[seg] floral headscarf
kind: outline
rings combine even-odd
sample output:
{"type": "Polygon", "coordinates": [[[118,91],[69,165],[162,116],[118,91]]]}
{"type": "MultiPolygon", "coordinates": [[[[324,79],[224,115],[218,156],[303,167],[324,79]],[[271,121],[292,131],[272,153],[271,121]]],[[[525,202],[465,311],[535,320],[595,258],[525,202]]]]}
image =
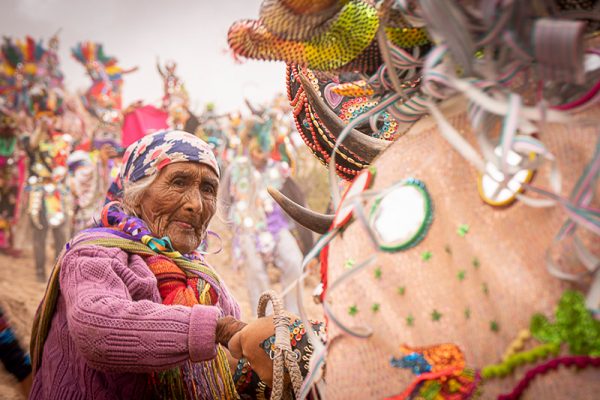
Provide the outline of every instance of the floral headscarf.
{"type": "Polygon", "coordinates": [[[118,176],[108,190],[106,202],[122,201],[124,185],[130,182],[135,182],[143,178],[155,175],[167,165],[178,162],[194,162],[209,165],[219,177],[219,169],[217,161],[208,144],[192,134],[178,130],[169,130],[154,133],[146,136],[131,144],[126,150],[123,157],[123,162],[118,176]]]}

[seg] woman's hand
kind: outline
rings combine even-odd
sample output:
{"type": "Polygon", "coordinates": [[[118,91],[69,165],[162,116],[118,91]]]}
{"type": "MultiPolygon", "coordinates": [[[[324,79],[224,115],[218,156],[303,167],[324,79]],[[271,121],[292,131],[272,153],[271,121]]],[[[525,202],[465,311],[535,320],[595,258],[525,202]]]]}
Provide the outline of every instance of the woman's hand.
{"type": "MultiPolygon", "coordinates": [[[[266,385],[273,388],[273,363],[270,352],[274,349],[271,337],[276,333],[272,315],[268,317],[261,318],[249,324],[230,338],[228,348],[232,356],[239,359],[244,358],[248,361],[251,368],[266,385]]],[[[285,339],[290,341],[293,351],[299,355],[298,363],[301,373],[305,377],[308,370],[308,364],[312,349],[309,339],[306,335],[306,329],[298,317],[289,313],[285,314],[290,323],[289,332],[290,336],[285,339]]],[[[310,328],[322,341],[325,334],[324,324],[311,321],[310,328]]],[[[286,374],[286,380],[285,384],[289,383],[289,378],[286,374]]]]}
{"type": "Polygon", "coordinates": [[[228,348],[232,356],[239,359],[243,357],[247,359],[252,369],[260,378],[264,382],[272,388],[273,382],[273,362],[265,351],[261,346],[262,342],[274,334],[275,329],[272,316],[260,318],[244,327],[242,330],[233,335],[228,344],[228,348]]]}
{"type": "Polygon", "coordinates": [[[247,324],[231,316],[226,316],[221,318],[217,321],[216,332],[216,342],[224,346],[224,347],[228,347],[230,340],[235,334],[243,329],[247,324]]]}

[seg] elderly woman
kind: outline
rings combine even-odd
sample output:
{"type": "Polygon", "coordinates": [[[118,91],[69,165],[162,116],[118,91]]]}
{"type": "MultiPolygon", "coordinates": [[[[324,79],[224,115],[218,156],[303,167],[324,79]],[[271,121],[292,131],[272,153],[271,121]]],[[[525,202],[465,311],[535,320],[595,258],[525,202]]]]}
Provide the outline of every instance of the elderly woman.
{"type": "MultiPolygon", "coordinates": [[[[232,371],[248,373],[247,366],[232,358],[226,347],[232,336],[243,328],[238,305],[217,273],[195,252],[205,237],[207,225],[215,212],[219,177],[217,163],[208,145],[197,137],[181,131],[165,131],[144,137],[130,146],[125,153],[119,177],[109,190],[108,204],[103,208],[101,226],[82,231],[68,243],[57,263],[35,321],[32,339],[32,360],[35,373],[31,399],[188,399],[237,398],[232,371]]],[[[264,351],[261,359],[250,360],[267,371],[270,362],[264,351]]],[[[250,352],[239,349],[235,353],[251,356],[250,352]]]]}

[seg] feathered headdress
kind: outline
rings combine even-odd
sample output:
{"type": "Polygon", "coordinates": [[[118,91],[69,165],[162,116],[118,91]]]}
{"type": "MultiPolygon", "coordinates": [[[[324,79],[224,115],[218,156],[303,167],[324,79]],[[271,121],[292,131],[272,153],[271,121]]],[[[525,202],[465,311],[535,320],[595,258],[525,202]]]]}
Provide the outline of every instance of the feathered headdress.
{"type": "Polygon", "coordinates": [[[1,55],[0,74],[0,92],[4,97],[6,102],[15,110],[24,110],[33,115],[43,112],[54,114],[62,112],[62,91],[60,82],[62,74],[58,69],[58,59],[48,60],[51,53],[42,44],[42,40],[36,41],[28,35],[24,40],[14,40],[9,37],[4,37],[0,50],[1,55]],[[59,84],[53,84],[53,79],[59,76],[59,84]]]}
{"type": "Polygon", "coordinates": [[[88,110],[99,118],[104,120],[107,119],[107,113],[111,110],[119,110],[121,107],[121,94],[122,77],[123,73],[127,72],[117,65],[117,58],[106,55],[102,44],[86,41],[77,43],[71,50],[72,56],[86,68],[93,82],[91,87],[88,90],[84,99],[84,104],[88,110]]]}
{"type": "Polygon", "coordinates": [[[83,42],[79,42],[76,46],[71,49],[72,56],[79,62],[86,67],[89,63],[98,62],[106,66],[111,66],[117,63],[117,59],[111,56],[107,56],[104,52],[103,45],[101,44],[88,41],[83,42]]]}
{"type": "Polygon", "coordinates": [[[41,41],[36,42],[32,37],[27,36],[25,41],[16,40],[14,43],[11,37],[4,37],[4,42],[1,47],[1,51],[4,62],[4,70],[6,74],[13,75],[18,67],[22,65],[25,73],[32,76],[36,74],[38,64],[46,52],[42,45],[41,41]]]}

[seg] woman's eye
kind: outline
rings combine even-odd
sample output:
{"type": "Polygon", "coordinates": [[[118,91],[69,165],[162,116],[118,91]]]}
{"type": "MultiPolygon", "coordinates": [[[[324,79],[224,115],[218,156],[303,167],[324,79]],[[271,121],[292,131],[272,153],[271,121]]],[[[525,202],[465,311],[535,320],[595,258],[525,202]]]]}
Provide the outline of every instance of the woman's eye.
{"type": "Polygon", "coordinates": [[[202,184],[201,186],[201,190],[206,193],[213,194],[215,194],[216,190],[214,186],[211,184],[202,184]]]}
{"type": "Polygon", "coordinates": [[[185,183],[184,179],[180,178],[175,178],[172,182],[173,185],[178,187],[182,187],[186,184],[185,183]]]}

